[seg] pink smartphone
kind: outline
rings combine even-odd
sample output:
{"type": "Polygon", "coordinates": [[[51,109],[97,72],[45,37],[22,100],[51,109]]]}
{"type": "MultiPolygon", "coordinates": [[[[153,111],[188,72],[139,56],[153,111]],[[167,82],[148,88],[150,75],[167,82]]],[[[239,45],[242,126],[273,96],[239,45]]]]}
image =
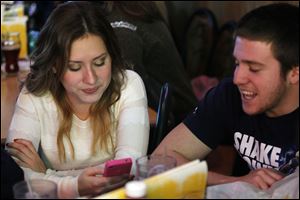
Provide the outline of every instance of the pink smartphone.
{"type": "Polygon", "coordinates": [[[124,158],[122,159],[106,161],[103,176],[109,177],[112,176],[119,176],[125,174],[130,174],[131,169],[132,165],[132,159],[130,158],[124,158]]]}

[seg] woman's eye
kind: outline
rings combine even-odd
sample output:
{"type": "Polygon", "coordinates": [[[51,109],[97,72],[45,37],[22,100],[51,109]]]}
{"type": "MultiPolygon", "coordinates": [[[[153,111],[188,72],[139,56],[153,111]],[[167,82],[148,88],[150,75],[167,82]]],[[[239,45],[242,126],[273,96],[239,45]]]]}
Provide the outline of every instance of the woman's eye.
{"type": "Polygon", "coordinates": [[[73,71],[77,71],[80,70],[81,66],[80,64],[69,64],[69,67],[68,65],[69,70],[73,71]]]}
{"type": "Polygon", "coordinates": [[[95,62],[94,65],[99,66],[103,66],[104,64],[104,62],[95,62]]]}
{"type": "Polygon", "coordinates": [[[101,59],[95,60],[94,63],[95,66],[103,66],[105,63],[105,58],[103,58],[101,59]]]}
{"type": "Polygon", "coordinates": [[[100,61],[98,62],[94,62],[94,65],[97,66],[103,66],[104,65],[104,61],[100,61]]]}

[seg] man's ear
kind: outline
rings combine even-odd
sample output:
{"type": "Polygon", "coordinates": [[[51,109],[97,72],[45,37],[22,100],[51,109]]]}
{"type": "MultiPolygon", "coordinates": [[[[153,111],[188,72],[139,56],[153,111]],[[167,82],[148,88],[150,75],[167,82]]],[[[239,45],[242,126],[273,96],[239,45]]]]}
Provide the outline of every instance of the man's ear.
{"type": "Polygon", "coordinates": [[[299,66],[295,66],[297,67],[293,67],[291,71],[289,73],[288,78],[291,84],[294,84],[299,83],[299,66]]]}
{"type": "Polygon", "coordinates": [[[57,71],[56,71],[55,67],[52,67],[52,70],[55,75],[57,71]]]}

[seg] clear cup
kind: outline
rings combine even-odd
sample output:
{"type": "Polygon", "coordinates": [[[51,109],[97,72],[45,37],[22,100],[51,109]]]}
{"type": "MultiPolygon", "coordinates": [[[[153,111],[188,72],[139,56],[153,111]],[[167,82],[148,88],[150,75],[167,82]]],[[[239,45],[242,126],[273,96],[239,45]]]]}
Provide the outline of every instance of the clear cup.
{"type": "Polygon", "coordinates": [[[21,181],[17,183],[13,186],[13,190],[14,196],[17,199],[57,199],[57,184],[54,182],[49,180],[37,179],[32,179],[34,180],[29,180],[28,183],[25,181],[21,181]],[[28,184],[30,184],[31,188],[31,193],[29,187],[28,189],[28,184]]]}
{"type": "Polygon", "coordinates": [[[137,172],[136,173],[136,180],[142,180],[155,175],[176,167],[176,159],[170,156],[158,155],[148,155],[138,158],[136,161],[137,172]]]}

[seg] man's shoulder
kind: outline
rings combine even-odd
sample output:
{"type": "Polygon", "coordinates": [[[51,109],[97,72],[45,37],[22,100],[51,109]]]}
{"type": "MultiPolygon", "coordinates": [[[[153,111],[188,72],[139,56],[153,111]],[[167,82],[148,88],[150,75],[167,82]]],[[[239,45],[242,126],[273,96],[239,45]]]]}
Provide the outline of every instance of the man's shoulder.
{"type": "Polygon", "coordinates": [[[220,81],[220,85],[224,87],[232,88],[236,88],[236,86],[233,82],[233,78],[231,77],[227,77],[225,78],[220,81]]]}
{"type": "Polygon", "coordinates": [[[232,77],[228,77],[223,79],[222,79],[218,85],[217,86],[215,91],[218,93],[220,93],[226,95],[226,96],[234,94],[235,95],[239,94],[238,93],[238,87],[233,83],[233,79],[232,77]]]}

